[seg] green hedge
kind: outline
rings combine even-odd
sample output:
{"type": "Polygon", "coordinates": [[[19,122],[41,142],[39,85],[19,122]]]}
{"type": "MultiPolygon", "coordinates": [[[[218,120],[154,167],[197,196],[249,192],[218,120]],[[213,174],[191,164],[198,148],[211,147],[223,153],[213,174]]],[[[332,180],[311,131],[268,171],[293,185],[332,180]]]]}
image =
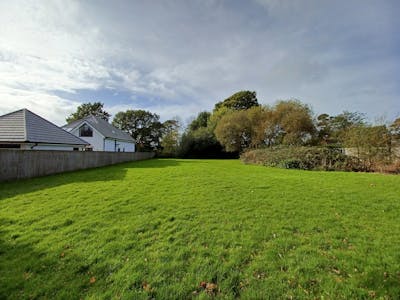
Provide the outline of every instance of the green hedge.
{"type": "Polygon", "coordinates": [[[358,171],[365,171],[363,166],[358,158],[347,156],[343,153],[341,148],[335,147],[296,147],[280,147],[260,149],[246,151],[241,156],[241,160],[246,163],[259,164],[266,166],[278,167],[282,168],[291,169],[318,170],[335,170],[358,171]]]}

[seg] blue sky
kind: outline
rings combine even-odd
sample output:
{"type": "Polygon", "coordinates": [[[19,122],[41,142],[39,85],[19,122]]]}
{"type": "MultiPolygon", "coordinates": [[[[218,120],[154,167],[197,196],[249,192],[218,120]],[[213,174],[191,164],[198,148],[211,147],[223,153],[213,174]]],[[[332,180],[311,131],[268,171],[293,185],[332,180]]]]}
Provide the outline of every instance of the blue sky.
{"type": "Polygon", "coordinates": [[[202,110],[211,110],[215,103],[240,90],[256,90],[261,104],[272,104],[279,99],[296,98],[312,106],[315,114],[323,113],[336,114],[344,110],[365,112],[371,121],[383,116],[390,120],[400,116],[400,5],[400,1],[283,1],[279,0],[219,1],[214,0],[180,1],[77,1],[0,1],[0,114],[25,107],[60,125],[79,104],[91,101],[101,101],[112,114],[125,109],[145,109],[160,114],[163,120],[177,116],[186,121],[202,110]]]}

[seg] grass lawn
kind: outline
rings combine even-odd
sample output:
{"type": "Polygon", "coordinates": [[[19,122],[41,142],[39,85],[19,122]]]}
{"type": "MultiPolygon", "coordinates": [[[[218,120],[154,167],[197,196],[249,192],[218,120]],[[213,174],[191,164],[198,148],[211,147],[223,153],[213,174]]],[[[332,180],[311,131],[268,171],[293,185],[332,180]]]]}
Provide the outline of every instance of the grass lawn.
{"type": "Polygon", "coordinates": [[[330,299],[366,298],[400,299],[400,176],[354,173],[296,171],[244,165],[238,160],[162,160],[157,159],[9,183],[0,184],[0,298],[19,299],[41,298],[54,299],[228,299],[239,298],[246,299],[309,298],[330,299]]]}

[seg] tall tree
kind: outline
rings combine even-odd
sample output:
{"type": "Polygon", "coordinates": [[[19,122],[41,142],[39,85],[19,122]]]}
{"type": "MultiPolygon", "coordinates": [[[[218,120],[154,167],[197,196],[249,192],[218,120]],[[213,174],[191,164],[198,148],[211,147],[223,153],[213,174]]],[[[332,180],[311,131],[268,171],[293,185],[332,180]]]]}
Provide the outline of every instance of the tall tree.
{"type": "Polygon", "coordinates": [[[225,107],[229,109],[236,110],[243,110],[248,109],[254,106],[259,106],[255,91],[239,91],[226,99],[222,101],[215,104],[215,107],[214,111],[218,110],[222,107],[225,107]]]}
{"type": "Polygon", "coordinates": [[[335,116],[331,116],[327,114],[322,114],[317,117],[317,122],[318,138],[322,144],[332,144],[343,143],[346,138],[346,134],[352,127],[365,125],[365,117],[362,113],[345,111],[344,112],[335,116]]]}
{"type": "Polygon", "coordinates": [[[249,109],[243,110],[233,111],[224,115],[217,125],[214,132],[218,141],[225,147],[226,151],[233,152],[241,152],[247,148],[252,147],[256,147],[264,143],[264,135],[260,126],[265,123],[265,119],[268,115],[267,112],[267,108],[259,107],[253,107],[249,109]]]}
{"type": "Polygon", "coordinates": [[[355,112],[343,111],[342,113],[333,117],[331,123],[334,130],[343,131],[347,131],[345,130],[349,129],[354,126],[358,126],[365,125],[365,116],[364,114],[359,112],[355,112]]]}
{"type": "Polygon", "coordinates": [[[210,119],[211,113],[206,111],[202,111],[204,112],[200,112],[196,118],[189,124],[189,130],[194,131],[202,127],[207,127],[209,119],[210,119]]]}
{"type": "Polygon", "coordinates": [[[219,122],[215,129],[215,134],[217,139],[224,147],[226,151],[233,152],[240,152],[249,147],[251,142],[251,125],[248,117],[245,111],[234,111],[234,112],[224,115],[219,122]]]}
{"type": "Polygon", "coordinates": [[[128,110],[124,112],[118,112],[115,116],[112,123],[116,127],[129,133],[136,142],[137,147],[139,151],[152,151],[160,149],[160,141],[163,134],[163,126],[159,119],[160,119],[159,115],[143,110],[128,110]]]}
{"type": "Polygon", "coordinates": [[[182,136],[178,154],[180,157],[191,158],[220,158],[224,157],[229,158],[237,158],[236,154],[227,153],[223,151],[223,147],[221,145],[216,139],[215,134],[206,127],[201,127],[194,131],[187,130],[182,136]]]}
{"type": "Polygon", "coordinates": [[[277,143],[281,143],[289,145],[299,145],[304,144],[311,139],[315,131],[315,129],[313,121],[311,108],[307,105],[302,103],[298,100],[288,100],[284,101],[280,101],[273,107],[272,116],[272,120],[267,124],[271,127],[265,129],[270,132],[271,138],[277,143]]]}
{"type": "Polygon", "coordinates": [[[400,140],[400,118],[397,118],[390,126],[389,128],[392,135],[395,140],[400,140]]]}
{"type": "Polygon", "coordinates": [[[317,118],[316,128],[318,132],[317,137],[320,143],[324,145],[334,143],[333,138],[333,130],[331,125],[332,117],[325,113],[320,115],[317,118]]]}
{"type": "Polygon", "coordinates": [[[167,156],[172,156],[172,157],[176,156],[178,151],[180,134],[179,133],[180,125],[179,121],[175,119],[171,119],[166,121],[162,124],[163,128],[162,130],[163,132],[161,140],[162,155],[167,156]]]}
{"type": "Polygon", "coordinates": [[[107,121],[109,120],[110,116],[110,114],[103,109],[104,105],[104,103],[98,102],[93,102],[95,103],[88,102],[90,103],[85,103],[78,106],[77,111],[66,118],[66,122],[69,123],[73,122],[73,121],[81,119],[89,115],[99,116],[100,117],[107,121]]]}
{"type": "Polygon", "coordinates": [[[217,124],[214,132],[219,142],[224,146],[227,151],[242,151],[250,147],[258,147],[264,145],[270,146],[279,144],[294,145],[302,145],[310,142],[315,132],[311,109],[306,105],[297,100],[290,100],[286,101],[279,101],[273,108],[256,106],[246,110],[242,110],[230,111],[223,115],[217,124]]]}

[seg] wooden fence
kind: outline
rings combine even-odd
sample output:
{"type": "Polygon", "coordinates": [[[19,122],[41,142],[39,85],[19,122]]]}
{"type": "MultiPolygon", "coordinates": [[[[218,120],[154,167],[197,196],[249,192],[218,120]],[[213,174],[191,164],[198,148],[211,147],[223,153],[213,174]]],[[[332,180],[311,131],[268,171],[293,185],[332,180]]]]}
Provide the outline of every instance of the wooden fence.
{"type": "Polygon", "coordinates": [[[150,152],[137,152],[133,153],[125,152],[71,151],[16,150],[2,150],[0,152],[0,182],[18,179],[22,179],[35,177],[78,170],[98,167],[133,161],[149,159],[154,157],[154,153],[150,152]]]}

